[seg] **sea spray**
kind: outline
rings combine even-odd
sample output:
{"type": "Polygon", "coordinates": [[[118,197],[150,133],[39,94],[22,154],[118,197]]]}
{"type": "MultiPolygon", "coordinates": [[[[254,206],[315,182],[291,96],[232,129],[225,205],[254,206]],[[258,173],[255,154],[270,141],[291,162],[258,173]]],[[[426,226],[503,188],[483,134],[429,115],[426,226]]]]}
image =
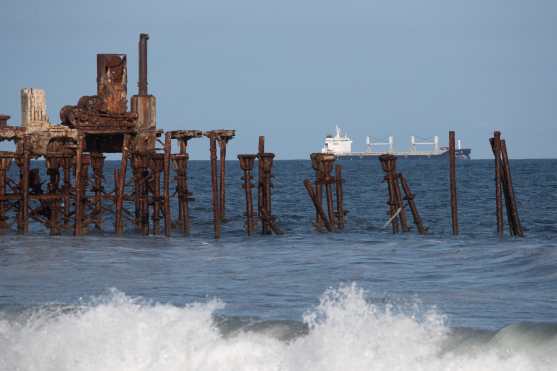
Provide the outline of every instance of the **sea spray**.
{"type": "MultiPolygon", "coordinates": [[[[356,285],[344,285],[323,293],[318,306],[306,312],[303,319],[307,330],[287,341],[274,337],[273,326],[288,326],[288,322],[269,321],[269,326],[242,326],[229,334],[220,326],[216,314],[225,306],[218,299],[182,307],[145,301],[139,298],[131,298],[117,291],[76,306],[47,306],[13,316],[0,315],[0,370],[207,370],[321,370],[475,370],[552,370],[557,360],[553,350],[557,348],[557,330],[552,326],[515,325],[489,335],[476,336],[476,331],[460,332],[449,328],[443,315],[432,309],[427,310],[403,308],[392,305],[379,306],[368,302],[366,293],[356,285]]],[[[291,331],[299,331],[300,325],[291,331]]]]}

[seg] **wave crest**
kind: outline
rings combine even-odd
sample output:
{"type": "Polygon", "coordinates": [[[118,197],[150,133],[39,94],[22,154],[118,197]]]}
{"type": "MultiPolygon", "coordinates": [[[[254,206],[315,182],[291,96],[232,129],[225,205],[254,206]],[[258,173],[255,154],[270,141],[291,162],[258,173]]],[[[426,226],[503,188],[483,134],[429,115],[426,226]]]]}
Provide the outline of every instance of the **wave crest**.
{"type": "Polygon", "coordinates": [[[557,349],[557,327],[550,325],[512,325],[496,333],[482,331],[450,329],[446,324],[445,317],[434,309],[406,308],[394,305],[378,306],[370,303],[364,290],[353,284],[329,290],[323,294],[318,305],[304,315],[304,325],[290,321],[270,321],[254,326],[251,321],[240,322],[235,330],[227,334],[214,312],[223,308],[224,304],[217,300],[180,307],[131,298],[115,289],[109,294],[72,307],[51,306],[10,317],[5,313],[0,313],[0,370],[261,370],[486,370],[550,370],[557,361],[553,349],[557,349]],[[295,336],[282,336],[291,331],[295,336]]]}

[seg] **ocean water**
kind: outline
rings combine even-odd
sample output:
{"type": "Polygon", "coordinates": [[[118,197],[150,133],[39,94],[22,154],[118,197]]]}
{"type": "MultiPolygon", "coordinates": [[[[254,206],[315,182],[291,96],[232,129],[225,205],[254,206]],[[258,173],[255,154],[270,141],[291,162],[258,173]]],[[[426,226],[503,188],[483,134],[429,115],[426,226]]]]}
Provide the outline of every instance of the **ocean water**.
{"type": "MultiPolygon", "coordinates": [[[[451,236],[446,162],[441,160],[400,160],[398,167],[407,177],[429,234],[421,237],[414,231],[396,236],[383,226],[387,218],[386,188],[378,160],[344,161],[346,207],[349,211],[346,229],[337,233],[318,233],[312,226],[314,210],[301,182],[314,174],[308,161],[276,161],[273,206],[284,236],[246,236],[243,230],[243,200],[238,162],[227,162],[227,219],[220,242],[213,239],[210,204],[209,162],[191,161],[190,187],[196,197],[190,208],[193,217],[192,234],[185,237],[176,232],[171,238],[138,235],[131,229],[122,236],[114,236],[109,215],[105,232],[92,232],[85,237],[51,236],[40,227],[33,227],[33,235],[0,235],[0,370],[557,370],[557,160],[511,160],[513,179],[526,238],[497,240],[495,224],[493,162],[478,160],[458,162],[460,237],[451,236]]],[[[113,184],[108,175],[115,163],[107,163],[107,184],[113,184]]]]}

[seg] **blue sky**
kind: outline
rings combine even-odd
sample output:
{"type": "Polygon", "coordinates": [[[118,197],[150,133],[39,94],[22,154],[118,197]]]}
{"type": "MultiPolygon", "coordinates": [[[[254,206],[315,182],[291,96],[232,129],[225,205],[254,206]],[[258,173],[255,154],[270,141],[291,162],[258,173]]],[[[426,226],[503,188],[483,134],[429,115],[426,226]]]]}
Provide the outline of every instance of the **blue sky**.
{"type": "MultiPolygon", "coordinates": [[[[149,72],[150,92],[158,97],[158,126],[164,129],[198,129],[235,128],[238,136],[230,143],[230,154],[256,152],[258,135],[266,135],[269,149],[282,159],[307,158],[309,153],[320,150],[324,136],[340,124],[354,140],[353,150],[364,150],[366,134],[378,137],[395,136],[399,150],[407,147],[410,135],[425,137],[439,135],[445,144],[448,130],[454,129],[476,158],[490,158],[488,139],[493,129],[501,129],[513,158],[557,157],[557,103],[557,54],[554,41],[557,34],[557,1],[476,0],[368,1],[287,0],[183,1],[76,1],[2,0],[0,14],[1,65],[0,74],[0,112],[12,115],[11,123],[19,123],[19,90],[26,86],[46,89],[50,118],[57,124],[60,107],[76,103],[79,97],[96,93],[96,53],[117,52],[128,53],[129,95],[137,92],[137,44],[139,32],[149,32],[149,72]]],[[[208,143],[200,139],[192,145],[192,159],[208,159],[208,143]]]]}

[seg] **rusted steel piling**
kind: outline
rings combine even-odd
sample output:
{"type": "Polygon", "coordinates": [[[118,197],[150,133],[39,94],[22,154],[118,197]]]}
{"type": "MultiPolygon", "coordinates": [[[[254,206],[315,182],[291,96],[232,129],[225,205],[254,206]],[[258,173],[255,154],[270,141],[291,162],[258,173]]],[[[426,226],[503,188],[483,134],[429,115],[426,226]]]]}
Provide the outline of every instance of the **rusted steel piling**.
{"type": "Polygon", "coordinates": [[[524,237],[524,233],[521,222],[519,217],[517,204],[513,186],[509,160],[507,151],[506,142],[505,140],[501,140],[501,150],[503,170],[506,180],[506,187],[508,196],[511,219],[513,224],[514,232],[515,236],[524,237]]]}
{"type": "Polygon", "coordinates": [[[245,226],[247,234],[251,235],[255,230],[256,225],[254,213],[253,202],[252,189],[254,188],[254,184],[252,183],[253,177],[252,172],[257,155],[247,154],[239,154],[238,157],[243,174],[242,178],[243,182],[242,187],[244,189],[246,201],[246,211],[245,215],[246,219],[245,226]]]}
{"type": "Polygon", "coordinates": [[[261,178],[262,185],[261,186],[261,203],[259,212],[262,223],[262,234],[268,234],[274,233],[277,234],[282,234],[282,232],[275,223],[275,218],[272,213],[272,170],[273,160],[275,156],[274,153],[264,152],[266,153],[259,154],[258,157],[263,172],[261,178]]]}
{"type": "Polygon", "coordinates": [[[225,201],[225,158],[221,157],[226,155],[226,143],[235,136],[235,130],[222,130],[205,131],[204,135],[209,138],[210,142],[211,179],[212,201],[215,238],[219,239],[221,235],[221,224],[223,220],[225,201]],[[219,143],[221,156],[220,167],[220,180],[219,178],[217,168],[217,143],[219,143]]]}
{"type": "Polygon", "coordinates": [[[501,132],[495,131],[493,137],[489,139],[495,159],[495,175],[496,197],[497,230],[499,238],[503,238],[504,234],[504,226],[502,204],[502,198],[504,197],[510,236],[524,237],[524,234],[518,213],[516,199],[512,183],[512,179],[506,144],[501,138],[501,132]]]}
{"type": "Polygon", "coordinates": [[[498,132],[494,132],[494,137],[489,140],[491,144],[495,159],[495,189],[496,211],[497,233],[500,239],[502,239],[504,235],[504,224],[503,220],[502,199],[501,169],[500,144],[500,135],[497,135],[498,132]]]}
{"type": "MultiPolygon", "coordinates": [[[[335,155],[323,153],[311,153],[310,157],[312,168],[315,172],[315,180],[311,188],[311,193],[308,189],[308,194],[313,201],[316,212],[315,225],[318,230],[324,227],[328,231],[332,231],[336,228],[343,229],[345,224],[345,217],[347,212],[344,208],[344,199],[342,173],[342,169],[340,165],[333,165],[336,159],[335,155]],[[325,190],[326,208],[326,213],[323,205],[323,189],[325,190]],[[335,175],[331,175],[334,167],[335,171],[335,175]],[[322,216],[326,215],[326,223],[322,216]]],[[[307,189],[307,182],[303,182],[307,189]]]]}
{"type": "Polygon", "coordinates": [[[457,196],[456,175],[456,158],[455,135],[455,131],[449,131],[449,170],[450,192],[451,215],[451,219],[452,231],[453,235],[459,235],[458,212],[457,196]]]}
{"type": "Polygon", "coordinates": [[[304,180],[304,185],[309,196],[313,203],[317,213],[318,213],[323,224],[327,231],[332,232],[333,229],[323,209],[322,204],[318,199],[314,190],[313,185],[310,179],[304,180]]]}
{"type": "Polygon", "coordinates": [[[389,201],[387,202],[389,206],[389,216],[391,221],[393,233],[398,233],[400,229],[404,232],[408,232],[409,230],[406,213],[404,206],[398,181],[398,175],[396,171],[396,156],[390,154],[380,155],[379,159],[383,170],[386,174],[384,178],[387,184],[389,196],[389,201]]]}
{"type": "Polygon", "coordinates": [[[9,228],[8,220],[6,214],[8,206],[7,202],[4,198],[6,194],[8,180],[7,173],[10,167],[12,162],[12,158],[8,157],[3,157],[4,153],[0,152],[0,232],[1,232],[9,228]]]}
{"type": "Polygon", "coordinates": [[[406,179],[403,175],[399,173],[398,176],[403,190],[405,194],[405,198],[410,209],[413,217],[414,222],[420,235],[425,235],[427,232],[427,228],[424,226],[416,205],[414,200],[415,196],[411,191],[406,179]]]}
{"type": "Polygon", "coordinates": [[[336,213],[337,221],[337,226],[340,230],[344,228],[345,219],[344,200],[343,186],[342,171],[342,167],[338,163],[335,167],[335,177],[336,195],[337,209],[336,213]]]}

